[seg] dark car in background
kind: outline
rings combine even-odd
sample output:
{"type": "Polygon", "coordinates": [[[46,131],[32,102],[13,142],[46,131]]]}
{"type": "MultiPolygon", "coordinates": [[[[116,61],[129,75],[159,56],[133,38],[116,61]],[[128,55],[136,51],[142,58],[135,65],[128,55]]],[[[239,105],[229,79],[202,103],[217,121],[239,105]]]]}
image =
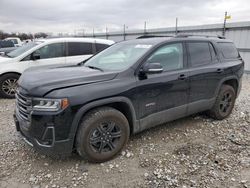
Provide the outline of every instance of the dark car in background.
{"type": "Polygon", "coordinates": [[[207,112],[211,117],[220,120],[229,116],[233,109],[236,98],[240,91],[242,77],[244,69],[244,63],[233,43],[225,39],[214,37],[198,37],[186,35],[188,36],[163,37],[133,40],[117,43],[82,63],[74,66],[28,70],[20,77],[18,90],[16,96],[16,107],[14,117],[17,129],[23,136],[28,143],[39,151],[48,154],[70,154],[75,148],[80,156],[94,162],[101,162],[109,160],[120,152],[126,144],[131,134],[137,133],[154,126],[199,112],[207,112]]]}

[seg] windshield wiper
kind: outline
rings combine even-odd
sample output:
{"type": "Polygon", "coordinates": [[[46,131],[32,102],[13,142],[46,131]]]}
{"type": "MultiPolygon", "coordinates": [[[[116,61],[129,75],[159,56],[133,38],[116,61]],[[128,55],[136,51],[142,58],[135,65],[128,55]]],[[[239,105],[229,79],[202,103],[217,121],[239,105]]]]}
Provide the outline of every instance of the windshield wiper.
{"type": "Polygon", "coordinates": [[[103,69],[102,69],[98,67],[92,66],[86,65],[88,66],[84,66],[92,69],[93,69],[102,71],[103,73],[103,69]]]}
{"type": "Polygon", "coordinates": [[[77,65],[81,66],[82,65],[90,59],[92,57],[90,57],[88,58],[77,64],[77,65]]]}

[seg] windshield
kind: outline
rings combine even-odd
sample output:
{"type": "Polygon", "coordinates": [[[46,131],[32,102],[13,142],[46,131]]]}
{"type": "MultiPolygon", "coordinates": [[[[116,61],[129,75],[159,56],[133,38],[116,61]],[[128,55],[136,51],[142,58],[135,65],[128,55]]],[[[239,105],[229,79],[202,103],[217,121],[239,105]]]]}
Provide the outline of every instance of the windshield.
{"type": "Polygon", "coordinates": [[[9,39],[10,42],[11,40],[14,44],[18,44],[17,39],[9,39]]]}
{"type": "Polygon", "coordinates": [[[110,47],[96,55],[87,61],[84,65],[84,66],[89,67],[94,67],[101,70],[124,70],[131,66],[132,65],[147,51],[153,45],[145,44],[135,44],[123,43],[119,43],[110,47]]]}
{"type": "Polygon", "coordinates": [[[7,54],[8,57],[12,57],[13,58],[18,56],[29,50],[35,46],[41,43],[37,42],[31,42],[29,43],[28,43],[22,46],[11,52],[7,54]]]}

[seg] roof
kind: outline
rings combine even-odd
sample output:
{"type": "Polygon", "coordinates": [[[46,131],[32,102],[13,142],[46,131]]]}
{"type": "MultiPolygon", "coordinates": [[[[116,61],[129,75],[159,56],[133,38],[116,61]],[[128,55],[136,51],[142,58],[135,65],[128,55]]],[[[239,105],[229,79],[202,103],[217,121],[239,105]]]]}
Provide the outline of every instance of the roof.
{"type": "Polygon", "coordinates": [[[70,37],[68,38],[52,38],[40,39],[36,39],[36,41],[43,42],[89,42],[93,43],[96,42],[104,44],[106,44],[110,45],[114,43],[114,41],[110,40],[103,39],[93,38],[85,38],[81,37],[83,38],[77,37],[70,37]]]}
{"type": "Polygon", "coordinates": [[[153,45],[169,40],[173,38],[171,37],[154,37],[150,38],[145,38],[139,39],[135,39],[124,41],[123,42],[131,44],[149,44],[153,45]]]}
{"type": "Polygon", "coordinates": [[[190,35],[170,36],[152,36],[151,34],[151,37],[148,37],[135,39],[124,41],[123,42],[123,43],[134,44],[146,44],[155,45],[160,43],[170,41],[168,42],[181,41],[202,41],[207,41],[224,42],[232,42],[232,41],[227,39],[221,38],[219,38],[215,36],[200,36],[190,35]]]}

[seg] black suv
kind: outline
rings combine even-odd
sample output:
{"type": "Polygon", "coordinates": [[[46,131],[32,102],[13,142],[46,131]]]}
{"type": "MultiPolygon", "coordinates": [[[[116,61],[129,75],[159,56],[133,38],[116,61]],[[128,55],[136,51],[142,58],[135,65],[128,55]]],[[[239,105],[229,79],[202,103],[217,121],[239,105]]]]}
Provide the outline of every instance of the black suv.
{"type": "Polygon", "coordinates": [[[17,129],[28,143],[40,151],[47,154],[70,154],[75,148],[80,156],[94,162],[102,162],[110,159],[120,152],[126,144],[131,134],[137,133],[154,126],[192,114],[205,111],[212,117],[220,120],[229,116],[234,106],[235,100],[241,88],[241,79],[244,69],[244,63],[233,43],[226,39],[211,37],[177,36],[173,37],[159,37],[126,41],[115,44],[86,61],[74,66],[65,66],[28,70],[20,77],[18,90],[16,94],[16,107],[14,117],[17,129]]]}

